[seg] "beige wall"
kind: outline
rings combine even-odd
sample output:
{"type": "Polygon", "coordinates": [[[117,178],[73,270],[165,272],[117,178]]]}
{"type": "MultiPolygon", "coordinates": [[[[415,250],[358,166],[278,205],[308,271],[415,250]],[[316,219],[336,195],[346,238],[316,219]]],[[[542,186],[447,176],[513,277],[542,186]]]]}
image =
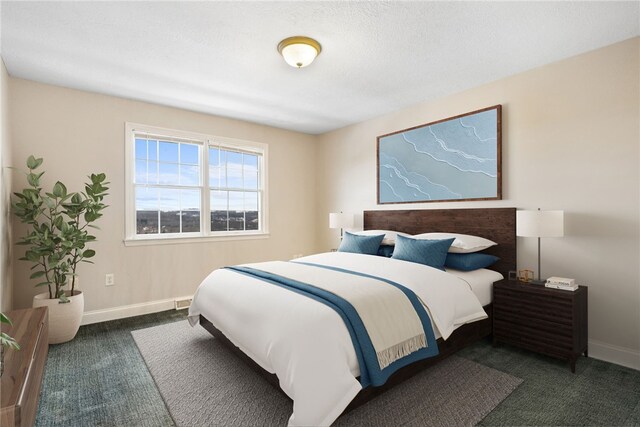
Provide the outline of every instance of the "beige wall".
{"type": "MultiPolygon", "coordinates": [[[[314,137],[259,125],[128,100],[57,87],[11,78],[10,112],[12,123],[14,164],[22,166],[29,154],[43,157],[46,183],[62,180],[71,190],[81,190],[85,176],[93,172],[105,172],[112,186],[107,202],[110,206],[99,224],[101,228],[97,233],[95,265],[83,264],[79,272],[81,287],[85,293],[85,311],[90,311],[191,295],[204,277],[214,269],[227,265],[273,259],[289,259],[295,254],[309,254],[316,251],[316,237],[313,232],[316,224],[315,178],[316,150],[314,137]],[[169,128],[262,142],[269,145],[269,179],[270,235],[269,239],[166,245],[125,247],[123,243],[125,214],[124,197],[125,125],[127,121],[169,128]],[[105,287],[105,273],[115,273],[115,287],[105,287]]],[[[14,260],[14,300],[16,308],[30,306],[32,296],[38,292],[28,278],[30,265],[23,261],[14,260]]],[[[23,177],[14,173],[14,191],[26,184],[23,177]]],[[[14,235],[21,235],[23,228],[18,223],[14,227],[14,235]]],[[[21,256],[23,248],[14,245],[15,257],[21,256]]]]}
{"type": "Polygon", "coordinates": [[[12,307],[12,296],[11,239],[10,212],[11,172],[8,168],[11,164],[11,149],[9,128],[10,126],[8,105],[9,91],[9,78],[4,63],[0,57],[0,300],[1,312],[9,311],[12,307]]]}
{"type": "MultiPolygon", "coordinates": [[[[566,237],[542,240],[542,274],[575,277],[579,283],[589,285],[589,333],[592,353],[611,360],[616,353],[619,362],[640,368],[640,235],[639,228],[640,64],[640,39],[636,38],[612,46],[539,68],[435,101],[426,103],[322,135],[319,140],[319,211],[318,228],[320,248],[335,247],[338,234],[327,229],[327,213],[341,210],[360,214],[365,209],[446,208],[511,206],[521,208],[563,209],[566,214],[566,237]],[[495,104],[503,104],[503,200],[494,202],[470,202],[376,206],[376,136],[485,107],[495,104]]],[[[518,238],[518,268],[536,268],[536,239],[518,238]]]]}

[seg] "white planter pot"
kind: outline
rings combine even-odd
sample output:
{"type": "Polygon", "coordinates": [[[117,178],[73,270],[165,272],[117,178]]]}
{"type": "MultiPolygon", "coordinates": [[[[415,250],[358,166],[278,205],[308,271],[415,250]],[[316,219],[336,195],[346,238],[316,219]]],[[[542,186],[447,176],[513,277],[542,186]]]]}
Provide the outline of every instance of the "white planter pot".
{"type": "Polygon", "coordinates": [[[71,297],[68,291],[66,294],[69,302],[65,303],[61,303],[59,299],[49,299],[48,292],[34,296],[33,301],[33,307],[48,307],[49,325],[49,344],[54,344],[63,343],[72,340],[78,332],[81,323],[84,310],[84,296],[81,291],[75,290],[75,294],[71,297]]]}

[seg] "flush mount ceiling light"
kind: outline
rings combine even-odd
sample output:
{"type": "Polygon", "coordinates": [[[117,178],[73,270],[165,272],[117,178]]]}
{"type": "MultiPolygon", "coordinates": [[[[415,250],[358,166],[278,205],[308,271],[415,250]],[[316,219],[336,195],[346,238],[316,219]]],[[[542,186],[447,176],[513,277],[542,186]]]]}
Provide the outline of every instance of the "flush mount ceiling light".
{"type": "Polygon", "coordinates": [[[312,63],[317,56],[321,51],[321,45],[316,40],[303,36],[295,36],[284,39],[277,46],[278,51],[283,57],[288,64],[294,67],[299,68],[305,67],[312,63]]]}

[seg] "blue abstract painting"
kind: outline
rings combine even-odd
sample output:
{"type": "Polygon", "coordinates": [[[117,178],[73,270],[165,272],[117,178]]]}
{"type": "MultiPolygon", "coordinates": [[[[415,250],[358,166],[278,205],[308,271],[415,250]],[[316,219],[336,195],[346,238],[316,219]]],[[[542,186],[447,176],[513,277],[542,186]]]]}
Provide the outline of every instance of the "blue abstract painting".
{"type": "Polygon", "coordinates": [[[378,137],[378,204],[399,203],[501,199],[500,151],[501,147],[501,105],[489,108],[409,129],[378,137]]]}

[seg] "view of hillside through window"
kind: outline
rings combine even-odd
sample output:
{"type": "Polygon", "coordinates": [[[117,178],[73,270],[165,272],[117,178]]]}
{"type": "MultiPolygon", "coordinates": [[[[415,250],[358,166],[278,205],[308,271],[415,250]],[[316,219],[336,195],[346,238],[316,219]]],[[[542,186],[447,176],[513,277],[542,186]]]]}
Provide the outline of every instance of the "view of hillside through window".
{"type": "Polygon", "coordinates": [[[258,213],[259,201],[259,182],[258,159],[257,155],[231,151],[219,148],[209,148],[209,177],[211,212],[211,231],[259,230],[259,217],[258,213]]]}
{"type": "Polygon", "coordinates": [[[135,179],[136,235],[197,233],[202,232],[201,215],[203,190],[208,192],[210,205],[206,208],[205,213],[209,212],[212,232],[260,230],[260,216],[259,212],[260,200],[260,159],[258,154],[240,152],[220,147],[208,148],[208,183],[204,182],[200,145],[195,143],[166,141],[156,139],[135,137],[135,179]]]}

